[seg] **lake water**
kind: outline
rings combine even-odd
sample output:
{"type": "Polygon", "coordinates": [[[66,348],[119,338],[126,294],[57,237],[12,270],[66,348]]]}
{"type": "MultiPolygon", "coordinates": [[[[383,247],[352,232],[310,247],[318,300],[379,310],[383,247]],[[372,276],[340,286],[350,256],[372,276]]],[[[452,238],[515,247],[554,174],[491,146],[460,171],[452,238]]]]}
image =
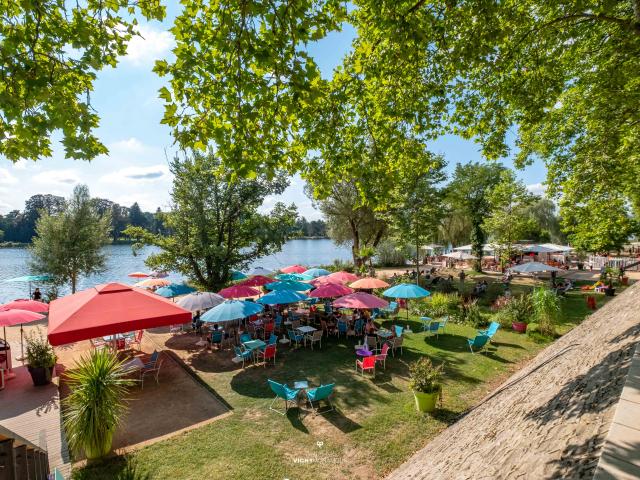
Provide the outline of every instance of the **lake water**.
{"type": "MultiPolygon", "coordinates": [[[[332,263],[335,259],[344,260],[351,260],[351,252],[349,248],[336,246],[330,239],[317,239],[311,240],[297,239],[288,241],[279,253],[261,258],[251,266],[260,266],[273,270],[294,264],[301,264],[309,267],[332,263]]],[[[104,273],[84,278],[79,281],[79,290],[99,284],[112,281],[118,281],[126,283],[134,283],[134,279],[129,278],[127,274],[136,271],[148,271],[144,263],[147,256],[155,251],[155,247],[147,247],[140,251],[134,256],[130,245],[112,245],[105,247],[107,253],[107,268],[104,273]]],[[[28,284],[18,283],[5,283],[4,280],[30,274],[29,267],[29,251],[25,248],[0,248],[0,303],[28,296],[29,290],[28,284]]],[[[175,281],[183,281],[182,277],[176,274],[171,274],[169,279],[175,281]]],[[[60,293],[65,294],[69,292],[63,289],[60,293]]]]}

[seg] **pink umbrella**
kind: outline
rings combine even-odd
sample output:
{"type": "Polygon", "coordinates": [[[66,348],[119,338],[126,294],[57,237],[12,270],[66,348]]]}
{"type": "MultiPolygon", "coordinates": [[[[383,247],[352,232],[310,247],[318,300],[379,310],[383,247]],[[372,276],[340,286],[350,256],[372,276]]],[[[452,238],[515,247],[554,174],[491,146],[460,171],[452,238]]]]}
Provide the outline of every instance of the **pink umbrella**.
{"type": "Polygon", "coordinates": [[[234,285],[234,286],[223,289],[218,292],[221,296],[228,299],[235,298],[240,298],[251,297],[255,296],[260,295],[260,291],[254,288],[244,285],[234,285]]]}
{"type": "MultiPolygon", "coordinates": [[[[23,324],[38,320],[45,318],[44,315],[31,311],[12,308],[2,305],[0,308],[0,326],[3,326],[5,345],[6,343],[6,326],[20,325],[21,331],[21,357],[24,358],[23,339],[23,324]]],[[[7,358],[7,368],[8,366],[8,356],[7,358]]]]}
{"type": "Polygon", "coordinates": [[[380,298],[370,294],[362,292],[356,292],[339,298],[331,304],[335,307],[344,308],[359,309],[384,308],[388,306],[388,302],[380,298]]]}
{"type": "Polygon", "coordinates": [[[351,288],[338,284],[329,283],[315,289],[308,295],[309,297],[324,298],[333,298],[342,296],[347,295],[353,293],[353,290],[351,288]]]}
{"type": "Polygon", "coordinates": [[[298,264],[290,266],[281,269],[279,270],[283,273],[299,273],[299,274],[303,273],[308,269],[298,264]]]}
{"type": "Polygon", "coordinates": [[[262,275],[255,275],[255,276],[240,282],[236,285],[241,286],[250,286],[248,287],[263,286],[277,281],[273,279],[262,275]]]}
{"type": "Polygon", "coordinates": [[[133,272],[128,274],[128,276],[132,278],[146,278],[150,276],[149,274],[142,272],[133,272]]]}
{"type": "Polygon", "coordinates": [[[382,280],[376,278],[370,277],[365,277],[354,282],[350,284],[350,287],[356,289],[370,289],[385,288],[390,287],[388,283],[382,280]]]}
{"type": "Polygon", "coordinates": [[[335,272],[327,276],[328,278],[337,280],[341,283],[354,282],[358,280],[360,278],[356,275],[345,271],[338,271],[340,272],[335,272]]]}
{"type": "Polygon", "coordinates": [[[11,302],[5,304],[2,306],[11,309],[24,310],[26,311],[39,313],[48,312],[49,309],[49,305],[43,302],[27,299],[18,299],[11,302]]]}
{"type": "Polygon", "coordinates": [[[328,276],[322,276],[314,279],[309,282],[312,285],[317,288],[323,286],[331,284],[342,284],[342,282],[341,282],[336,279],[329,278],[328,276]]]}

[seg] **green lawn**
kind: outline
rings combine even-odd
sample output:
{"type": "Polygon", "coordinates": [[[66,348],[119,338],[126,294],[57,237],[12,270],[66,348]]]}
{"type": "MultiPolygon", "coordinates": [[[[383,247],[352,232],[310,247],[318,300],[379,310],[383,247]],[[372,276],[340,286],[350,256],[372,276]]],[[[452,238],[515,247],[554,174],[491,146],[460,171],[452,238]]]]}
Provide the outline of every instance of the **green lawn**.
{"type": "MultiPolygon", "coordinates": [[[[193,361],[194,370],[234,409],[232,415],[203,427],[145,448],[131,455],[140,478],[229,479],[266,478],[314,479],[323,478],[377,478],[401,464],[408,456],[456,419],[458,415],[476,402],[546,345],[547,341],[503,330],[496,335],[493,346],[484,354],[471,355],[465,339],[475,334],[475,329],[465,325],[448,324],[446,333],[438,338],[425,336],[417,319],[411,318],[410,325],[414,333],[407,335],[403,355],[388,359],[386,371],[378,370],[375,380],[355,374],[353,340],[331,338],[320,350],[282,348],[279,352],[277,366],[228,369],[229,352],[204,354],[193,361]],[[336,412],[316,417],[292,409],[286,417],[267,409],[272,397],[266,382],[267,377],[283,382],[306,379],[315,384],[334,382],[338,385],[335,396],[336,412]],[[443,406],[434,416],[415,413],[412,395],[407,388],[409,363],[426,353],[436,362],[445,362],[445,382],[443,406]]],[[[74,479],[132,478],[123,458],[119,457],[98,465],[74,471],[74,479]]],[[[563,302],[563,320],[558,330],[565,332],[582,320],[587,313],[583,292],[576,291],[569,294],[563,302]]],[[[402,311],[400,323],[407,324],[402,311]]],[[[531,288],[525,285],[513,290],[531,288]]],[[[599,296],[599,306],[605,297],[599,296]]]]}

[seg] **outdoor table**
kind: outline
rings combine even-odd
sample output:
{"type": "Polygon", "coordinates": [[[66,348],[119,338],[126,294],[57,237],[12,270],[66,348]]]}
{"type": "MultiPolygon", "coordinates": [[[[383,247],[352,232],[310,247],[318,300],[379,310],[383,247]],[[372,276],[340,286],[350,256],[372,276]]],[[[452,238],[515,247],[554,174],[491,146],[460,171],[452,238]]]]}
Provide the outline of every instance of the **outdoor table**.
{"type": "Polygon", "coordinates": [[[243,344],[248,350],[252,350],[253,351],[263,347],[267,345],[264,341],[257,339],[254,340],[252,340],[245,342],[243,342],[243,344]]]}
{"type": "Polygon", "coordinates": [[[123,362],[122,368],[126,370],[128,370],[132,372],[137,370],[141,370],[144,366],[144,364],[140,358],[139,357],[135,357],[130,360],[124,363],[123,362]]]}
{"type": "Polygon", "coordinates": [[[363,349],[358,349],[360,350],[356,350],[357,357],[358,356],[365,358],[363,357],[369,357],[373,355],[373,352],[363,349]]]}
{"type": "Polygon", "coordinates": [[[296,330],[304,334],[308,334],[312,333],[317,330],[316,328],[309,326],[301,326],[296,329],[296,330]]]}
{"type": "Polygon", "coordinates": [[[387,330],[378,330],[377,335],[382,338],[384,339],[388,339],[392,337],[393,335],[393,333],[391,331],[387,330]]]}
{"type": "Polygon", "coordinates": [[[118,351],[118,342],[119,340],[123,340],[127,337],[126,336],[125,334],[118,333],[118,334],[103,336],[103,338],[105,342],[112,343],[112,347],[114,351],[118,351]]]}

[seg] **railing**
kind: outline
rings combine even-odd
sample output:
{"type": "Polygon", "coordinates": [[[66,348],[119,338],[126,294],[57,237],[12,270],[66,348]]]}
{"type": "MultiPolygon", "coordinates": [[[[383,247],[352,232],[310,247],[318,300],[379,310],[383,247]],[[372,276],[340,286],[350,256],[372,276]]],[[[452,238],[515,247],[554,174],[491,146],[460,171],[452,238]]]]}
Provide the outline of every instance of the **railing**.
{"type": "Polygon", "coordinates": [[[0,425],[0,480],[47,480],[50,474],[47,451],[43,449],[5,428],[0,425]]]}
{"type": "Polygon", "coordinates": [[[586,263],[587,266],[591,265],[595,271],[595,269],[600,270],[603,266],[617,268],[624,267],[625,270],[632,271],[636,271],[640,270],[640,265],[637,257],[615,257],[591,256],[590,255],[586,263]]]}

